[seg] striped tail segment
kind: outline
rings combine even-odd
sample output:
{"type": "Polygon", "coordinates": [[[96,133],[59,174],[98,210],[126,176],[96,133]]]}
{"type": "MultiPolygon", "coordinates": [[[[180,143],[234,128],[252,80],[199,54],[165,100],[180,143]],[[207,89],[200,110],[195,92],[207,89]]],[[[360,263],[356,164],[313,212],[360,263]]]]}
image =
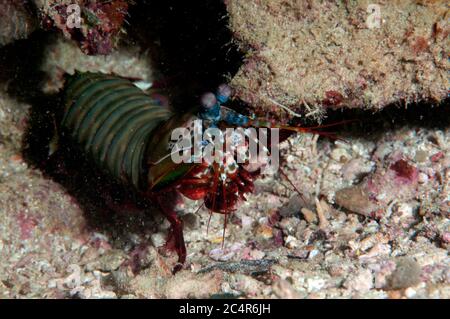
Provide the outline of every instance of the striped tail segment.
{"type": "Polygon", "coordinates": [[[99,73],[91,73],[77,73],[69,79],[65,91],[62,127],[74,142],[78,143],[97,165],[105,170],[118,180],[134,185],[137,189],[141,189],[146,181],[146,177],[144,165],[145,161],[144,157],[155,129],[170,118],[174,114],[166,107],[162,107],[157,100],[153,99],[127,80],[116,76],[99,73]]]}

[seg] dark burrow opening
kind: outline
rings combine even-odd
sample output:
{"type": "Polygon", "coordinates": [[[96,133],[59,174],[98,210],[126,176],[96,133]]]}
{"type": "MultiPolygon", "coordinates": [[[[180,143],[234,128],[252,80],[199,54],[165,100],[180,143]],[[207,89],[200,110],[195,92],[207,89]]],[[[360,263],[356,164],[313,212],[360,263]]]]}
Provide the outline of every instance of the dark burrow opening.
{"type": "Polygon", "coordinates": [[[144,0],[131,7],[129,21],[130,25],[129,32],[133,41],[138,42],[143,48],[150,48],[154,67],[160,73],[159,78],[166,82],[172,98],[172,105],[181,112],[189,110],[193,105],[198,105],[199,98],[204,92],[213,91],[221,84],[225,82],[237,72],[243,61],[243,53],[239,51],[228,27],[228,17],[225,6],[222,1],[176,1],[172,0],[164,1],[144,0]]]}

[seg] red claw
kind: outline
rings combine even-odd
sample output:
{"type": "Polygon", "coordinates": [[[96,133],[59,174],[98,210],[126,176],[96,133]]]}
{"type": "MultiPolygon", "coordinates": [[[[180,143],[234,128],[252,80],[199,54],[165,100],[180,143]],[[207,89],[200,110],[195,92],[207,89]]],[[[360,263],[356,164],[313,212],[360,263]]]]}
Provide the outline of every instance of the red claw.
{"type": "Polygon", "coordinates": [[[194,188],[190,187],[180,187],[179,191],[185,196],[190,199],[193,200],[199,200],[205,197],[209,191],[210,190],[209,187],[194,188]]]}
{"type": "Polygon", "coordinates": [[[181,270],[186,260],[186,248],[183,235],[183,224],[182,220],[178,217],[176,212],[173,210],[172,206],[174,201],[173,198],[168,198],[175,194],[178,195],[178,192],[162,192],[158,194],[156,198],[162,211],[170,223],[171,227],[170,231],[165,247],[167,250],[171,250],[176,252],[178,256],[178,262],[173,271],[174,274],[180,270],[181,270]]]}

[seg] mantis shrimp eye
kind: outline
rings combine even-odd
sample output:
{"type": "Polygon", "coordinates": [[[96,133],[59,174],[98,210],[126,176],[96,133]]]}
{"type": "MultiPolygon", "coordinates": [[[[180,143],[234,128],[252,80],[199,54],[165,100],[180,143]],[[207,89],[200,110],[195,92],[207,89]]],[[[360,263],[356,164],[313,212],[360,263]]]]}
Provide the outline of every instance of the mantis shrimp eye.
{"type": "Polygon", "coordinates": [[[226,84],[222,84],[218,87],[217,92],[217,98],[221,103],[225,103],[229,98],[231,94],[231,88],[226,84]]]}
{"type": "Polygon", "coordinates": [[[209,92],[202,95],[201,100],[201,105],[206,109],[210,109],[216,105],[217,101],[217,100],[214,94],[209,92]]]}

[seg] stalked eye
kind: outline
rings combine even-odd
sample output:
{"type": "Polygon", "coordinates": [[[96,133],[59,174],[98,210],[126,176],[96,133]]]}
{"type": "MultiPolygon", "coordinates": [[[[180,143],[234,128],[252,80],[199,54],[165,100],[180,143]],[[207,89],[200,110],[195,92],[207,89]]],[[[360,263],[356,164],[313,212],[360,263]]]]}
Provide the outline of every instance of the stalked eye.
{"type": "Polygon", "coordinates": [[[210,92],[203,94],[201,98],[201,104],[204,108],[209,109],[213,107],[217,102],[217,100],[214,94],[210,92]]]}
{"type": "Polygon", "coordinates": [[[228,165],[227,170],[228,168],[228,172],[231,174],[233,174],[237,171],[237,167],[236,163],[231,163],[233,164],[228,165]]]}
{"type": "Polygon", "coordinates": [[[218,87],[217,92],[217,98],[221,103],[225,103],[227,101],[231,94],[231,89],[228,85],[224,84],[222,84],[218,87]]]}

